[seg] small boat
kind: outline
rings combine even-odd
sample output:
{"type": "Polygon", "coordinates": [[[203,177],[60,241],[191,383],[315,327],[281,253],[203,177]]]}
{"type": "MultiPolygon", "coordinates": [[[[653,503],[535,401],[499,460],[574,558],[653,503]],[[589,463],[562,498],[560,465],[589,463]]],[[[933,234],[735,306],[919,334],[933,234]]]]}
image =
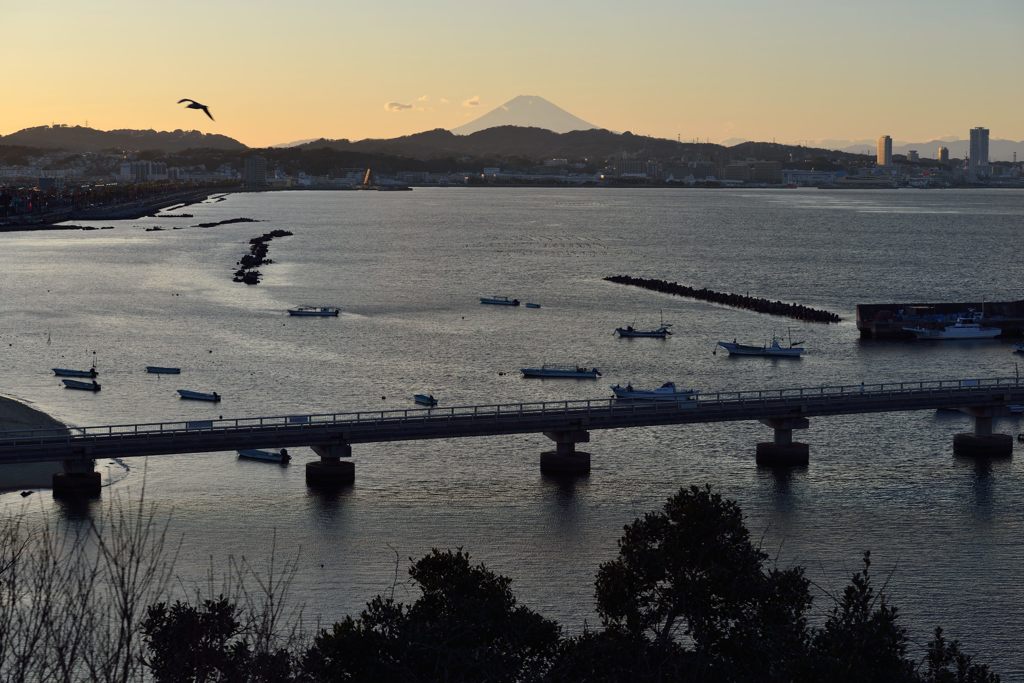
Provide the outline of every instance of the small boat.
{"type": "Polygon", "coordinates": [[[302,306],[287,310],[290,316],[319,317],[337,317],[340,313],[340,309],[336,307],[324,307],[302,306]]]}
{"type": "Polygon", "coordinates": [[[483,304],[497,305],[512,306],[519,306],[520,304],[519,299],[510,299],[506,296],[491,296],[489,297],[480,297],[480,303],[483,304]]]}
{"type": "Polygon", "coordinates": [[[541,308],[541,305],[536,303],[526,303],[525,306],[526,308],[537,309],[541,308]]]}
{"type": "Polygon", "coordinates": [[[524,377],[553,378],[578,378],[595,379],[601,376],[599,369],[595,367],[589,369],[581,366],[571,365],[546,364],[539,368],[522,368],[521,371],[524,377]]]}
{"type": "Polygon", "coordinates": [[[54,375],[60,377],[83,377],[94,378],[98,376],[98,372],[94,367],[87,370],[81,370],[62,368],[53,368],[54,375]]]}
{"type": "Polygon", "coordinates": [[[217,392],[207,393],[188,390],[176,390],[181,399],[196,400],[202,401],[217,402],[221,401],[221,397],[217,392]]]}
{"type": "Polygon", "coordinates": [[[413,398],[414,402],[421,405],[430,406],[436,406],[438,402],[436,398],[431,394],[415,394],[413,398]]]}
{"type": "Polygon", "coordinates": [[[1019,343],[1014,345],[1013,352],[1015,353],[1019,353],[1024,354],[1024,343],[1019,343]]]}
{"type": "Polygon", "coordinates": [[[146,366],[146,372],[150,374],[180,374],[181,369],[177,367],[146,366]]]}
{"type": "Polygon", "coordinates": [[[652,338],[659,338],[663,339],[672,334],[670,330],[671,324],[662,323],[658,328],[649,330],[643,330],[635,329],[632,325],[616,328],[615,331],[620,337],[627,338],[643,337],[652,338]]]}
{"type": "Polygon", "coordinates": [[[291,458],[286,449],[283,448],[278,451],[255,449],[241,449],[237,451],[239,458],[279,463],[283,465],[288,463],[291,458]]]}
{"type": "Polygon", "coordinates": [[[948,325],[942,328],[904,327],[904,331],[911,332],[917,339],[930,340],[955,340],[986,339],[993,338],[1001,334],[1001,328],[995,327],[987,327],[980,325],[983,317],[981,312],[969,311],[968,313],[959,315],[953,325],[948,325]]]}
{"type": "Polygon", "coordinates": [[[739,344],[735,339],[731,342],[718,341],[717,346],[726,349],[730,355],[744,356],[782,357],[787,358],[799,358],[805,349],[799,345],[803,343],[790,341],[788,346],[783,346],[780,338],[773,335],[770,345],[766,344],[759,346],[739,344]]]}
{"type": "Polygon", "coordinates": [[[681,401],[696,400],[698,391],[690,389],[680,389],[672,382],[666,382],[656,390],[644,390],[634,389],[630,383],[623,387],[617,384],[610,387],[616,398],[628,400],[663,401],[681,401]]]}
{"type": "Polygon", "coordinates": [[[62,379],[65,388],[97,392],[101,390],[101,386],[94,380],[90,382],[86,382],[68,379],[62,379]]]}

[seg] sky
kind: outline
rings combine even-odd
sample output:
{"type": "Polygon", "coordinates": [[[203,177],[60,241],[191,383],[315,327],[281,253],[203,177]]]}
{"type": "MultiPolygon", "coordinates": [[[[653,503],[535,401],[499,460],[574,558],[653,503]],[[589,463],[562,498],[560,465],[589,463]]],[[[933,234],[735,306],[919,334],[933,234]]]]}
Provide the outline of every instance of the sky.
{"type": "Polygon", "coordinates": [[[966,136],[971,126],[988,126],[993,138],[1024,139],[1024,90],[1020,73],[1020,47],[1024,26],[1024,0],[610,0],[430,0],[287,0],[177,0],[171,3],[146,0],[0,0],[0,135],[36,125],[60,123],[98,128],[194,129],[231,136],[253,147],[313,138],[381,138],[461,125],[518,95],[539,95],[599,127],[661,137],[721,141],[737,138],[786,142],[875,139],[883,133],[907,142],[966,136]],[[216,122],[175,102],[186,97],[208,104],[216,122]]]}

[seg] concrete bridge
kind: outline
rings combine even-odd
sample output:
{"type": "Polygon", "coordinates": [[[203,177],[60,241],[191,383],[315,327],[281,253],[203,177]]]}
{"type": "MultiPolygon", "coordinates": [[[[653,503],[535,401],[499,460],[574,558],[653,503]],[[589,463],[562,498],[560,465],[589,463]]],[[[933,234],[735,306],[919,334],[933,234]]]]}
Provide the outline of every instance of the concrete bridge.
{"type": "Polygon", "coordinates": [[[793,441],[792,431],[809,428],[809,417],[951,408],[973,416],[974,432],[956,434],[953,445],[956,454],[994,457],[1012,454],[1012,436],[992,433],[993,417],[1010,413],[1009,405],[1024,404],[1024,384],[1016,377],[845,385],[770,390],[700,393],[695,398],[665,401],[604,399],[448,407],[114,425],[0,433],[0,464],[62,460],[65,471],[54,476],[54,493],[97,493],[100,475],[92,469],[96,458],[154,456],[241,449],[310,446],[321,459],[307,464],[306,477],[309,485],[333,485],[353,481],[355,469],[350,459],[353,444],[413,440],[542,433],[554,442],[554,449],[541,453],[541,471],[568,474],[586,473],[590,468],[590,454],[576,449],[576,444],[588,442],[593,430],[730,421],[757,420],[774,430],[774,440],[756,444],[756,461],[763,465],[803,465],[809,461],[808,445],[793,441]]]}

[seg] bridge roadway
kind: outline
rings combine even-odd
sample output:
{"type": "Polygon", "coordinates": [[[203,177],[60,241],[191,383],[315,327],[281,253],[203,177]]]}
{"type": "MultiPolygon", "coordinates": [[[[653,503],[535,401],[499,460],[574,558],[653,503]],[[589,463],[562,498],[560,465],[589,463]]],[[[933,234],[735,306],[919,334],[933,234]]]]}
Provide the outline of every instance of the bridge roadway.
{"type": "Polygon", "coordinates": [[[575,452],[575,444],[588,441],[591,430],[728,421],[758,420],[775,430],[775,441],[758,444],[758,462],[774,463],[807,462],[807,445],[792,442],[792,430],[808,428],[807,418],[832,415],[956,408],[975,417],[974,433],[958,435],[954,447],[967,453],[1007,455],[1013,448],[1008,435],[991,434],[992,417],[1007,413],[1009,405],[1024,404],[1024,385],[1019,378],[986,378],[731,392],[701,393],[696,399],[675,401],[624,401],[607,399],[450,407],[114,425],[0,433],[0,464],[62,460],[68,472],[92,471],[92,460],[100,458],[150,456],[247,449],[312,446],[325,464],[334,465],[351,453],[351,444],[408,440],[490,436],[526,433],[543,433],[555,442],[556,450],[544,453],[553,469],[575,458],[567,469],[589,470],[589,454],[575,452]]]}

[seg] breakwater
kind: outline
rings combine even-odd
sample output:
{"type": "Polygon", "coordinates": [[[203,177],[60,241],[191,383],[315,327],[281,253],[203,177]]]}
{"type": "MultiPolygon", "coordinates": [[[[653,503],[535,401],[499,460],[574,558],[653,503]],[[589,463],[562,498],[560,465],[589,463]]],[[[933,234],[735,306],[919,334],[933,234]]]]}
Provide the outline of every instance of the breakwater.
{"type": "Polygon", "coordinates": [[[831,312],[798,304],[771,300],[763,298],[717,291],[704,288],[696,288],[654,278],[645,278],[626,275],[613,275],[602,279],[614,283],[634,286],[653,291],[710,302],[736,308],[785,317],[808,322],[835,323],[842,321],[840,316],[831,312]]]}
{"type": "MultiPolygon", "coordinates": [[[[262,273],[255,269],[259,266],[274,263],[271,259],[267,258],[268,250],[268,243],[277,237],[292,236],[292,232],[285,230],[277,229],[251,239],[249,253],[242,256],[240,260],[235,264],[241,267],[235,271],[233,281],[241,282],[251,286],[259,283],[262,273]]],[[[239,218],[234,221],[225,222],[238,222],[239,218]]]]}

